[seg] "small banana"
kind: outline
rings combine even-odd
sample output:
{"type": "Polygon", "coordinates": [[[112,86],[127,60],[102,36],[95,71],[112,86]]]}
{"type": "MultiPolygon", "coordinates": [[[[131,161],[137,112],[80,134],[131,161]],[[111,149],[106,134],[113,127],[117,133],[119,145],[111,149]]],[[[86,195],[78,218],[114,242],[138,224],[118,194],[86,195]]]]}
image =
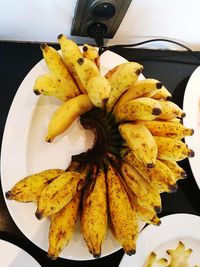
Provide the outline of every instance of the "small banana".
{"type": "Polygon", "coordinates": [[[53,114],[49,123],[48,128],[48,132],[46,137],[46,141],[48,142],[52,142],[54,138],[65,131],[75,120],[77,118],[82,114],[90,110],[94,107],[92,103],[87,95],[82,94],[75,97],[63,103],[53,114]]]}
{"type": "Polygon", "coordinates": [[[187,145],[183,142],[177,139],[175,139],[167,137],[162,137],[154,136],[158,149],[158,158],[163,160],[167,160],[180,161],[188,157],[194,157],[194,151],[187,147],[187,145]]]}
{"type": "Polygon", "coordinates": [[[42,44],[41,47],[44,59],[50,72],[54,74],[59,79],[64,79],[68,85],[68,86],[76,95],[80,94],[79,90],[64,62],[62,57],[58,51],[52,47],[47,45],[48,44],[42,44]]]}
{"type": "Polygon", "coordinates": [[[92,78],[91,78],[87,84],[86,91],[87,89],[87,93],[94,106],[98,107],[103,108],[105,101],[109,98],[110,90],[111,92],[111,87],[110,83],[105,77],[101,76],[97,76],[92,78]]]}
{"type": "Polygon", "coordinates": [[[58,37],[58,41],[60,45],[61,49],[62,56],[65,63],[70,73],[78,86],[81,93],[85,93],[86,92],[84,86],[83,86],[77,73],[76,74],[75,65],[77,62],[78,58],[83,58],[82,54],[77,44],[73,41],[67,38],[65,35],[61,34],[58,37]]]}
{"type": "Polygon", "coordinates": [[[123,161],[121,165],[121,169],[122,175],[127,186],[130,190],[136,196],[138,204],[144,208],[153,209],[157,212],[161,212],[162,208],[161,199],[160,195],[151,184],[146,181],[135,169],[134,167],[127,162],[123,161]]]}
{"type": "Polygon", "coordinates": [[[176,180],[172,171],[163,163],[160,160],[156,159],[155,167],[147,169],[141,162],[137,160],[132,152],[128,152],[124,157],[124,159],[128,161],[131,165],[133,165],[136,170],[156,189],[158,193],[167,192],[173,192],[177,190],[176,180]]]}
{"type": "Polygon", "coordinates": [[[94,62],[98,68],[99,70],[100,68],[100,59],[99,54],[96,48],[87,44],[84,44],[83,47],[83,57],[86,58],[87,58],[94,62]]]}
{"type": "Polygon", "coordinates": [[[158,100],[161,107],[162,108],[162,112],[158,117],[159,120],[171,120],[177,117],[180,118],[184,118],[186,115],[180,107],[174,103],[170,101],[160,100],[158,100]]]}
{"type": "Polygon", "coordinates": [[[136,122],[139,123],[143,123],[154,136],[168,137],[173,138],[181,139],[187,136],[192,136],[194,132],[194,130],[190,128],[186,128],[185,126],[180,123],[175,122],[171,121],[158,121],[154,120],[156,121],[148,121],[136,122]]]}
{"type": "Polygon", "coordinates": [[[68,243],[71,239],[73,235],[77,218],[78,216],[79,207],[81,196],[81,192],[79,191],[70,202],[59,211],[55,214],[51,216],[50,221],[51,221],[49,231],[49,240],[48,257],[53,260],[57,259],[57,258],[62,250],[66,247],[68,243]]]}
{"type": "Polygon", "coordinates": [[[161,100],[161,99],[166,100],[171,100],[172,98],[172,94],[163,86],[157,90],[155,89],[149,92],[144,95],[146,97],[150,97],[154,99],[161,100]]]}
{"type": "Polygon", "coordinates": [[[63,173],[64,173],[64,170],[58,169],[49,169],[26,177],[17,182],[10,191],[6,192],[6,198],[8,199],[15,200],[19,202],[37,202],[40,196],[43,189],[55,179],[63,173]]]}
{"type": "Polygon", "coordinates": [[[130,203],[129,198],[121,181],[121,178],[114,168],[110,164],[108,165],[107,176],[108,197],[109,211],[111,229],[117,241],[121,244],[126,254],[131,255],[135,253],[136,249],[136,242],[138,235],[138,224],[135,213],[132,208],[130,203]]]}
{"type": "Polygon", "coordinates": [[[58,212],[73,199],[77,192],[81,190],[83,186],[84,182],[84,178],[85,178],[83,174],[75,171],[69,171],[62,174],[46,187],[44,189],[42,192],[38,202],[38,206],[35,214],[38,219],[41,219],[45,217],[50,216],[58,212]]]}
{"type": "Polygon", "coordinates": [[[185,179],[187,177],[187,173],[178,165],[176,161],[170,160],[160,160],[169,168],[170,168],[174,175],[177,182],[180,179],[185,179]]]}
{"type": "Polygon", "coordinates": [[[81,215],[81,223],[82,233],[85,241],[88,247],[90,253],[96,258],[100,257],[101,253],[101,249],[103,240],[104,240],[107,228],[107,210],[106,187],[106,183],[104,171],[100,169],[95,179],[90,186],[85,192],[83,199],[83,205],[81,215]]]}
{"type": "Polygon", "coordinates": [[[109,110],[110,112],[116,102],[123,93],[127,90],[130,85],[135,83],[137,80],[143,68],[140,64],[133,62],[126,62],[128,63],[123,63],[119,65],[110,77],[106,77],[111,84],[111,90],[107,105],[108,112],[109,110]]]}
{"type": "Polygon", "coordinates": [[[153,120],[157,118],[162,112],[162,108],[158,100],[155,100],[150,98],[140,97],[142,98],[137,98],[130,101],[125,104],[117,109],[118,110],[114,111],[116,117],[118,121],[123,121],[123,120],[127,121],[144,120],[153,120]]]}
{"type": "Polygon", "coordinates": [[[124,123],[119,126],[119,130],[122,136],[137,159],[144,163],[144,165],[148,168],[152,168],[155,164],[156,159],[157,155],[158,152],[157,147],[155,140],[150,132],[146,127],[146,126],[142,124],[124,123]]]}
{"type": "Polygon", "coordinates": [[[82,85],[83,85],[85,91],[84,93],[86,92],[87,84],[91,78],[95,77],[100,75],[99,69],[98,68],[93,61],[90,60],[86,58],[82,58],[82,57],[78,59],[76,63],[75,61],[74,67],[77,74],[80,80],[82,85]]]}
{"type": "Polygon", "coordinates": [[[143,80],[137,81],[133,84],[129,86],[129,88],[119,99],[114,108],[115,112],[120,106],[122,106],[131,100],[132,100],[139,97],[145,96],[145,94],[146,94],[153,91],[158,92],[156,91],[162,90],[160,89],[164,87],[163,86],[158,80],[154,79],[145,79],[143,80]]]}
{"type": "Polygon", "coordinates": [[[67,101],[67,100],[76,96],[75,90],[71,87],[67,80],[63,78],[59,78],[56,76],[52,74],[45,74],[38,77],[35,82],[33,90],[36,95],[40,95],[40,94],[48,96],[53,96],[57,98],[62,101],[67,101]]]}

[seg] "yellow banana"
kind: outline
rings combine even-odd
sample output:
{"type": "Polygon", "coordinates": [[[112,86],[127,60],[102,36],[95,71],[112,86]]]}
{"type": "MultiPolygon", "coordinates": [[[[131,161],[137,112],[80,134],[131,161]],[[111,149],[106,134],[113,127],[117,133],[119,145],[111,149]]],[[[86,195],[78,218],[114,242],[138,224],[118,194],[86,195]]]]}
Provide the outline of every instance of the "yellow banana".
{"type": "Polygon", "coordinates": [[[150,97],[154,99],[161,100],[159,99],[170,100],[172,99],[172,95],[163,85],[161,88],[157,90],[158,89],[155,89],[149,92],[144,95],[146,97],[150,97]]]}
{"type": "Polygon", "coordinates": [[[143,123],[154,136],[168,137],[172,138],[176,138],[181,139],[187,136],[189,136],[193,135],[194,131],[194,130],[190,128],[186,128],[185,126],[180,123],[175,122],[171,121],[143,121],[138,123],[143,123]]]}
{"type": "Polygon", "coordinates": [[[108,112],[109,110],[110,112],[116,102],[123,93],[127,90],[130,85],[135,83],[137,80],[143,68],[140,64],[133,62],[126,62],[128,63],[123,63],[118,66],[111,76],[112,77],[107,78],[111,84],[111,90],[107,105],[108,112]]]}
{"type": "Polygon", "coordinates": [[[99,54],[96,48],[87,44],[84,44],[83,47],[83,57],[86,58],[87,58],[94,62],[98,68],[99,70],[100,66],[100,59],[99,54]]]}
{"type": "Polygon", "coordinates": [[[47,66],[51,73],[55,74],[59,79],[64,79],[68,85],[68,86],[76,95],[80,94],[79,90],[64,62],[62,57],[58,51],[52,47],[51,47],[46,44],[42,44],[41,47],[41,48],[45,62],[46,62],[47,66]]]}
{"type": "Polygon", "coordinates": [[[162,207],[160,195],[150,183],[136,171],[134,167],[127,162],[123,161],[121,167],[121,169],[122,175],[127,186],[130,190],[136,196],[138,204],[144,208],[153,209],[157,212],[161,212],[162,207]]]}
{"type": "Polygon", "coordinates": [[[79,95],[63,103],[53,114],[49,123],[48,128],[48,132],[46,137],[46,141],[48,142],[52,142],[54,138],[65,131],[75,120],[77,118],[82,114],[90,110],[94,107],[88,96],[83,94],[84,95],[79,95]]]}
{"type": "Polygon", "coordinates": [[[157,146],[155,140],[150,132],[146,127],[146,126],[142,124],[124,123],[119,126],[119,130],[122,136],[137,159],[141,161],[147,168],[152,168],[155,164],[156,159],[158,151],[157,150],[157,146]]]}
{"type": "Polygon", "coordinates": [[[62,101],[67,101],[67,100],[76,96],[75,90],[71,87],[67,80],[62,78],[58,78],[58,77],[52,74],[45,74],[38,77],[35,82],[33,90],[36,95],[38,95],[42,94],[48,96],[53,96],[61,100],[62,101]]]}
{"type": "Polygon", "coordinates": [[[81,192],[79,191],[70,202],[59,211],[55,214],[51,216],[50,220],[51,220],[49,232],[49,240],[48,257],[53,260],[55,260],[59,255],[62,250],[66,247],[68,243],[71,239],[73,235],[77,218],[78,216],[79,207],[81,196],[81,192]]]}
{"type": "Polygon", "coordinates": [[[144,120],[153,120],[158,117],[162,113],[162,109],[161,106],[158,101],[150,98],[140,97],[142,98],[137,98],[132,100],[120,107],[115,111],[114,112],[116,117],[118,121],[123,121],[123,120],[127,121],[144,120]]]}
{"type": "Polygon", "coordinates": [[[126,254],[131,255],[135,253],[136,249],[136,242],[138,235],[138,224],[135,213],[132,208],[127,194],[123,185],[122,186],[121,178],[114,168],[110,165],[108,165],[107,176],[108,197],[109,209],[109,214],[110,218],[111,228],[116,239],[122,246],[126,254]]]}
{"type": "Polygon", "coordinates": [[[122,106],[131,100],[135,99],[136,98],[141,97],[150,92],[155,90],[155,92],[159,91],[163,86],[158,80],[154,79],[143,79],[145,80],[135,81],[137,82],[129,86],[129,88],[120,98],[116,104],[114,109],[115,111],[121,106],[122,106]]]}
{"type": "Polygon", "coordinates": [[[95,64],[95,63],[90,60],[86,58],[79,58],[76,63],[75,61],[74,67],[76,72],[83,86],[86,93],[87,84],[91,78],[95,77],[100,75],[100,74],[99,70],[95,64]]]}
{"type": "Polygon", "coordinates": [[[173,192],[177,190],[176,180],[172,171],[163,163],[159,160],[157,158],[155,166],[153,168],[147,169],[141,162],[137,160],[132,152],[128,152],[124,157],[124,159],[128,161],[131,165],[133,165],[136,170],[159,192],[157,193],[168,192],[173,192]]]}
{"type": "Polygon", "coordinates": [[[35,214],[38,219],[42,219],[44,217],[50,216],[58,212],[59,211],[72,200],[78,191],[80,191],[84,183],[84,178],[85,178],[83,174],[75,171],[69,171],[62,174],[46,187],[44,189],[42,192],[38,202],[38,206],[35,214]]]}
{"type": "Polygon", "coordinates": [[[164,160],[169,160],[180,161],[188,157],[194,157],[194,151],[188,148],[186,144],[183,142],[177,139],[173,139],[168,137],[162,137],[154,136],[158,149],[158,158],[164,160]]]}
{"type": "Polygon", "coordinates": [[[98,76],[91,78],[87,84],[86,91],[87,89],[87,93],[94,106],[103,108],[104,105],[106,100],[108,99],[110,93],[111,87],[110,83],[105,77],[101,76],[98,76]]]}
{"type": "Polygon", "coordinates": [[[14,185],[14,186],[10,191],[6,192],[6,198],[9,199],[15,200],[19,202],[37,202],[40,196],[43,189],[55,179],[63,173],[64,173],[64,170],[58,169],[49,169],[35,174],[33,174],[22,179],[14,185]]]}
{"type": "Polygon", "coordinates": [[[83,58],[82,54],[77,44],[71,40],[66,37],[65,35],[61,34],[58,37],[58,41],[60,45],[61,49],[62,56],[65,63],[67,67],[73,78],[78,86],[81,93],[85,93],[85,89],[80,80],[80,79],[77,74],[75,69],[75,65],[77,61],[79,58],[83,58]]]}
{"type": "Polygon", "coordinates": [[[158,117],[159,120],[171,120],[177,117],[180,118],[182,118],[186,116],[186,115],[180,107],[174,103],[170,101],[160,100],[158,100],[160,105],[162,109],[162,112],[158,117]]]}
{"type": "Polygon", "coordinates": [[[161,160],[167,167],[168,165],[168,169],[169,167],[173,173],[175,177],[176,181],[180,179],[185,179],[187,176],[186,172],[178,165],[176,161],[170,160],[161,160]]]}
{"type": "Polygon", "coordinates": [[[101,253],[102,242],[104,241],[105,236],[107,228],[107,211],[106,188],[106,183],[104,171],[100,169],[95,180],[90,186],[88,190],[87,189],[83,198],[83,205],[81,215],[81,223],[82,233],[85,241],[88,247],[90,253],[96,258],[100,257],[101,253]]]}

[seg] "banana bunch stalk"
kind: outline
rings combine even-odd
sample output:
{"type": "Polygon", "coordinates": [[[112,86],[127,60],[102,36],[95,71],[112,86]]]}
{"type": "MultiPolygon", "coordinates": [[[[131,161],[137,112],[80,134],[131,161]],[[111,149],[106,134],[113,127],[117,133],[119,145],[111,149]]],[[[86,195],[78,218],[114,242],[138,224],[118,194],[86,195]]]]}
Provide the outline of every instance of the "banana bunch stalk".
{"type": "Polygon", "coordinates": [[[48,71],[36,79],[33,90],[36,95],[42,95],[54,97],[60,100],[60,104],[51,116],[46,132],[45,141],[51,142],[70,129],[71,124],[78,118],[84,128],[94,131],[95,137],[94,144],[89,150],[77,155],[73,155],[71,162],[66,170],[51,169],[27,176],[17,183],[6,194],[6,198],[20,202],[35,202],[37,206],[35,215],[39,219],[48,218],[50,222],[48,258],[56,259],[72,238],[77,219],[80,215],[81,232],[89,251],[95,258],[100,257],[103,250],[103,245],[108,227],[111,229],[114,237],[128,255],[135,254],[140,221],[150,224],[159,225],[160,221],[158,213],[162,211],[161,193],[166,192],[171,193],[177,191],[179,180],[186,178],[186,173],[179,165],[179,161],[194,156],[194,152],[184,143],[184,138],[193,135],[193,129],[188,128],[182,124],[182,118],[186,115],[182,109],[172,101],[172,94],[161,82],[153,78],[141,79],[140,75],[143,69],[142,65],[136,62],[127,62],[116,66],[104,75],[101,74],[100,58],[96,49],[88,44],[84,44],[82,51],[75,42],[60,34],[57,39],[61,49],[59,52],[46,44],[41,45],[42,52],[48,71]]]}

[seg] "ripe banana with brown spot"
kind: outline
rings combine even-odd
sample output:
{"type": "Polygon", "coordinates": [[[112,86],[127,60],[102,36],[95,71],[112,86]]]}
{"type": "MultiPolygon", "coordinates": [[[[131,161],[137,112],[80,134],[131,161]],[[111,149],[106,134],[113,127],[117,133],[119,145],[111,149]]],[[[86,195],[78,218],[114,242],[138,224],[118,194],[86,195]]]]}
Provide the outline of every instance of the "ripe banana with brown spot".
{"type": "Polygon", "coordinates": [[[52,74],[46,74],[39,76],[36,80],[33,89],[33,90],[36,95],[40,95],[40,94],[48,96],[53,96],[57,98],[62,101],[66,101],[76,96],[77,95],[75,91],[70,85],[66,79],[60,78],[52,74]]]}
{"type": "Polygon", "coordinates": [[[104,170],[100,169],[94,181],[90,184],[89,188],[85,191],[83,199],[81,215],[81,227],[83,236],[86,243],[88,247],[90,253],[96,258],[100,257],[102,244],[104,240],[106,234],[107,228],[107,205],[106,192],[107,194],[106,186],[106,182],[104,170]]]}
{"type": "Polygon", "coordinates": [[[130,85],[135,83],[137,80],[143,68],[140,64],[133,62],[126,62],[128,63],[123,63],[119,65],[110,77],[106,77],[111,84],[111,90],[109,98],[107,104],[107,110],[110,111],[113,107],[121,95],[127,90],[130,85]]]}
{"type": "Polygon", "coordinates": [[[177,188],[176,180],[172,171],[163,163],[160,160],[156,159],[156,162],[154,167],[149,169],[145,167],[143,163],[142,163],[138,160],[136,158],[132,152],[128,152],[124,157],[124,159],[128,161],[131,165],[133,165],[136,170],[156,189],[158,193],[167,192],[174,192],[178,189],[177,188]]]}
{"type": "Polygon", "coordinates": [[[70,90],[74,91],[75,95],[81,94],[80,93],[78,87],[75,82],[66,66],[62,57],[58,51],[52,47],[47,45],[48,44],[42,44],[41,47],[44,59],[50,72],[60,79],[64,79],[70,89],[70,90]]]}
{"type": "Polygon", "coordinates": [[[83,57],[86,58],[87,58],[94,62],[98,68],[99,70],[100,68],[100,57],[98,52],[96,48],[87,44],[84,44],[83,47],[83,57]]]}
{"type": "Polygon", "coordinates": [[[78,59],[81,58],[83,58],[83,56],[77,44],[71,40],[66,37],[65,35],[61,34],[58,37],[58,41],[60,45],[61,49],[62,56],[65,63],[67,67],[73,78],[78,86],[78,87],[81,92],[82,93],[86,93],[85,89],[82,83],[81,82],[79,77],[75,69],[75,64],[76,64],[78,59]]]}
{"type": "Polygon", "coordinates": [[[55,214],[51,216],[50,221],[51,221],[49,231],[49,240],[48,257],[53,260],[57,259],[62,250],[66,247],[68,243],[71,239],[73,235],[78,215],[80,201],[81,199],[81,192],[79,191],[70,202],[59,211],[55,214]]]}
{"type": "Polygon", "coordinates": [[[155,140],[150,132],[145,125],[141,124],[126,123],[119,125],[119,129],[121,136],[122,136],[137,159],[141,161],[147,168],[152,168],[155,164],[158,152],[157,147],[155,140]]]}
{"type": "Polygon", "coordinates": [[[75,70],[80,80],[82,85],[83,85],[85,92],[87,92],[86,87],[87,89],[87,84],[91,78],[101,75],[100,74],[98,67],[96,66],[94,62],[86,58],[79,58],[75,64],[74,63],[75,70]]]}
{"type": "Polygon", "coordinates": [[[138,235],[138,224],[135,213],[132,208],[126,191],[121,181],[121,177],[110,164],[108,165],[107,176],[108,200],[111,229],[116,240],[120,243],[124,250],[126,254],[131,255],[135,253],[136,249],[136,242],[138,235]]]}
{"type": "Polygon", "coordinates": [[[151,98],[140,97],[142,98],[137,98],[130,101],[118,108],[114,113],[116,117],[117,121],[126,121],[145,120],[153,120],[159,117],[159,116],[162,112],[162,108],[158,100],[155,100],[151,98]]]}
{"type": "Polygon", "coordinates": [[[178,165],[176,161],[170,160],[160,160],[167,166],[169,167],[167,168],[170,168],[174,175],[177,182],[180,179],[185,179],[187,177],[187,173],[183,170],[183,168],[178,165]]]}
{"type": "Polygon", "coordinates": [[[158,80],[154,79],[145,79],[143,80],[137,81],[133,84],[129,86],[128,90],[123,94],[121,96],[117,102],[114,108],[114,112],[121,106],[122,106],[131,100],[135,99],[136,98],[141,97],[150,92],[154,91],[156,92],[160,90],[163,86],[158,80]]]}
{"type": "Polygon", "coordinates": [[[85,177],[84,174],[74,171],[69,171],[62,174],[46,187],[43,190],[40,197],[38,202],[38,206],[35,214],[38,219],[41,219],[45,217],[50,216],[58,212],[73,199],[77,192],[81,190],[83,186],[85,177]]]}
{"type": "Polygon", "coordinates": [[[180,123],[175,122],[171,121],[142,121],[136,123],[143,123],[154,136],[168,137],[173,138],[181,139],[187,136],[192,136],[194,132],[194,130],[186,127],[180,123]]]}
{"type": "Polygon", "coordinates": [[[43,189],[55,179],[59,176],[64,173],[64,170],[58,169],[49,169],[26,177],[17,182],[10,191],[6,192],[6,198],[8,199],[15,200],[19,202],[37,202],[40,196],[43,189]]]}
{"type": "Polygon", "coordinates": [[[171,100],[172,98],[172,94],[163,86],[157,90],[155,89],[149,92],[144,95],[146,97],[150,97],[154,99],[161,100],[161,99],[166,100],[171,100]]]}
{"type": "Polygon", "coordinates": [[[139,205],[145,208],[152,209],[153,209],[157,212],[161,212],[162,208],[161,199],[160,195],[150,183],[143,177],[138,173],[134,167],[127,162],[123,161],[121,167],[121,169],[122,175],[127,186],[130,190],[135,196],[139,205]]]}
{"type": "Polygon", "coordinates": [[[162,109],[162,112],[158,117],[159,120],[171,120],[177,117],[180,118],[184,118],[186,115],[180,107],[174,103],[170,101],[160,100],[158,100],[159,103],[162,109]]]}
{"type": "Polygon", "coordinates": [[[154,136],[158,149],[158,158],[163,160],[167,160],[180,161],[188,157],[194,157],[194,151],[187,147],[187,145],[183,142],[177,139],[175,139],[167,137],[162,137],[154,136]]]}
{"type": "Polygon", "coordinates": [[[82,114],[90,110],[94,107],[88,96],[88,95],[81,94],[63,103],[53,114],[51,118],[48,126],[48,130],[46,138],[47,143],[48,142],[52,142],[55,137],[67,130],[70,125],[82,114]]]}
{"type": "Polygon", "coordinates": [[[106,101],[109,97],[109,96],[111,89],[111,85],[110,83],[105,77],[101,76],[97,76],[92,78],[88,81],[86,89],[87,91],[87,93],[94,106],[102,108],[104,107],[106,101]]]}

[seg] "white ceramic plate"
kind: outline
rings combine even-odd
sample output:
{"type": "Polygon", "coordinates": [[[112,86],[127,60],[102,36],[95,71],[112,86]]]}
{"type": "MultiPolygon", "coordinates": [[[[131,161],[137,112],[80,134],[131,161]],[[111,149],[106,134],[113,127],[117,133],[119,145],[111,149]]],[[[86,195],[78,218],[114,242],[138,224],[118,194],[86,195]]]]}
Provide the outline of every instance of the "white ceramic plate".
{"type": "MultiPolygon", "coordinates": [[[[50,168],[60,168],[65,169],[68,165],[71,159],[71,155],[80,153],[87,150],[92,144],[93,140],[93,133],[82,128],[78,120],[62,135],[58,137],[50,144],[44,141],[48,123],[53,112],[62,103],[54,98],[42,96],[39,97],[35,96],[32,90],[36,78],[40,75],[47,72],[47,68],[44,60],[41,60],[27,75],[20,86],[17,92],[9,112],[5,128],[2,145],[1,168],[2,185],[4,193],[12,188],[15,183],[25,176],[50,168]]],[[[36,208],[35,204],[31,203],[19,203],[5,199],[7,206],[12,217],[18,227],[26,237],[39,247],[46,251],[48,248],[48,238],[49,220],[45,219],[38,221],[34,215],[36,208]]],[[[67,247],[63,251],[60,256],[67,259],[84,260],[93,259],[87,248],[80,232],[80,227],[77,222],[77,227],[73,238],[67,247]]],[[[112,52],[106,51],[101,57],[102,75],[115,66],[126,61],[125,59],[112,52]]],[[[102,257],[121,249],[119,245],[113,238],[109,230],[102,248],[102,257]]],[[[141,224],[141,229],[144,225],[145,224],[141,224]]]]}
{"type": "Polygon", "coordinates": [[[0,253],[1,267],[20,267],[28,267],[26,266],[33,267],[38,267],[40,266],[38,262],[30,255],[25,251],[19,247],[9,242],[2,240],[0,240],[0,253]]]}
{"type": "Polygon", "coordinates": [[[185,91],[183,105],[183,109],[186,114],[186,116],[184,119],[184,125],[190,128],[194,128],[194,135],[191,137],[185,138],[185,140],[187,144],[190,148],[194,150],[195,154],[195,157],[191,158],[189,158],[189,162],[193,173],[193,175],[199,188],[200,188],[200,167],[199,169],[200,161],[200,151],[199,147],[200,141],[200,67],[198,67],[193,73],[190,78],[187,84],[185,91]]]}
{"type": "Polygon", "coordinates": [[[179,241],[181,241],[185,244],[185,248],[191,248],[193,251],[189,259],[190,266],[200,265],[200,217],[195,215],[187,214],[175,214],[161,218],[161,226],[156,226],[150,225],[143,229],[140,234],[138,240],[136,249],[137,251],[135,255],[131,256],[124,255],[120,264],[119,267],[132,267],[134,266],[139,267],[143,267],[145,261],[149,254],[153,251],[157,254],[158,258],[163,258],[170,259],[166,252],[167,249],[175,249],[177,246],[179,241]]]}

